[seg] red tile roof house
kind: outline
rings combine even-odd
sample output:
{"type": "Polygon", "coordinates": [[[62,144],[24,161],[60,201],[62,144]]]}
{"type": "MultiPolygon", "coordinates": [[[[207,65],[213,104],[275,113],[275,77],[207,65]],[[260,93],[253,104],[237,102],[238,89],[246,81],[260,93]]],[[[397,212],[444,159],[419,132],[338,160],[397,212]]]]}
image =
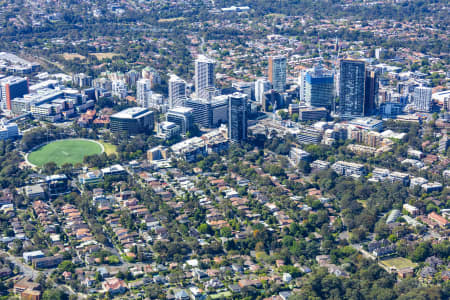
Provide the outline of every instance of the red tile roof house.
{"type": "Polygon", "coordinates": [[[449,227],[450,222],[445,218],[440,215],[439,215],[435,212],[431,212],[433,213],[428,214],[428,218],[438,223],[442,228],[446,228],[449,227]]]}
{"type": "Polygon", "coordinates": [[[119,294],[123,293],[127,290],[127,286],[125,282],[123,280],[116,278],[108,278],[110,279],[106,279],[106,280],[102,285],[105,292],[109,292],[111,294],[119,294]]]}

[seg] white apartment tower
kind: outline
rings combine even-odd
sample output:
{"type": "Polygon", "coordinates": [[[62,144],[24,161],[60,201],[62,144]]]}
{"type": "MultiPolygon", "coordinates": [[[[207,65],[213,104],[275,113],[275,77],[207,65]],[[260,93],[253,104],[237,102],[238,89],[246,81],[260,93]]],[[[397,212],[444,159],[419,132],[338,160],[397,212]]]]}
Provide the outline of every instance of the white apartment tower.
{"type": "Polygon", "coordinates": [[[203,55],[199,55],[195,62],[195,90],[198,98],[207,99],[212,91],[210,90],[215,90],[215,76],[214,71],[215,65],[215,61],[203,55]]]}
{"type": "Polygon", "coordinates": [[[264,93],[270,90],[271,88],[271,82],[264,78],[259,78],[255,83],[255,101],[262,104],[263,103],[264,93]]]}
{"type": "Polygon", "coordinates": [[[139,80],[138,80],[136,84],[136,99],[138,106],[143,107],[148,107],[146,106],[147,100],[150,96],[151,98],[151,80],[143,78],[139,80]]]}
{"type": "Polygon", "coordinates": [[[180,106],[184,106],[186,98],[186,82],[177,76],[172,74],[170,77],[168,85],[169,103],[169,108],[179,107],[180,106]]]}
{"type": "Polygon", "coordinates": [[[120,80],[115,80],[113,81],[112,82],[112,95],[117,97],[122,100],[123,99],[125,99],[127,95],[127,86],[124,81],[120,80]]]}
{"type": "Polygon", "coordinates": [[[413,102],[414,108],[419,111],[426,112],[427,112],[431,111],[432,101],[432,89],[427,87],[424,87],[420,86],[422,87],[417,87],[414,89],[413,102]]]}

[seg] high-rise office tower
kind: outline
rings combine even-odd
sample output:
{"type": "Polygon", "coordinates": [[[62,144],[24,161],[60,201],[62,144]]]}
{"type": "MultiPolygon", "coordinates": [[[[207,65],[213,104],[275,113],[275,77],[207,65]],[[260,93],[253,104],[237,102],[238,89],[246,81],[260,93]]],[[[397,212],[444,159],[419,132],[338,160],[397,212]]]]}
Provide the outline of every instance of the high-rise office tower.
{"type": "Polygon", "coordinates": [[[271,82],[264,78],[259,78],[255,83],[255,101],[261,104],[262,104],[264,97],[265,92],[269,91],[271,88],[271,82]]]}
{"type": "Polygon", "coordinates": [[[210,98],[211,91],[215,90],[215,76],[214,71],[215,65],[215,61],[201,54],[195,61],[195,89],[197,97],[201,98],[206,99],[210,98]]]}
{"type": "Polygon", "coordinates": [[[229,139],[233,142],[241,143],[243,141],[247,140],[247,95],[240,93],[234,93],[229,96],[228,101],[228,135],[229,139]]]}
{"type": "Polygon", "coordinates": [[[308,106],[319,107],[325,107],[330,110],[332,107],[334,95],[334,76],[333,72],[326,69],[320,64],[313,68],[302,72],[300,78],[300,100],[305,101],[308,106]]]}
{"type": "Polygon", "coordinates": [[[172,122],[176,124],[180,127],[182,135],[183,134],[184,134],[191,129],[193,125],[192,108],[182,107],[176,107],[169,110],[166,115],[166,118],[168,122],[172,122]]]}
{"type": "Polygon", "coordinates": [[[272,84],[273,89],[278,92],[280,92],[280,93],[285,91],[286,83],[287,64],[286,61],[287,61],[285,56],[271,56],[273,57],[269,57],[269,61],[268,74],[269,80],[272,84]]]}
{"type": "Polygon", "coordinates": [[[427,112],[431,111],[432,103],[432,90],[431,88],[420,86],[422,87],[417,87],[414,89],[413,100],[413,104],[415,109],[419,111],[426,112],[427,112]]]}
{"type": "Polygon", "coordinates": [[[197,98],[190,98],[186,100],[185,106],[193,109],[193,119],[194,123],[198,124],[205,128],[214,128],[219,126],[219,125],[228,121],[228,95],[220,95],[222,96],[217,96],[210,100],[201,99],[197,98]]]}
{"type": "Polygon", "coordinates": [[[168,85],[169,103],[169,107],[172,108],[179,106],[184,106],[186,98],[186,82],[177,76],[172,74],[170,77],[168,85]]]}
{"type": "Polygon", "coordinates": [[[342,59],[340,63],[339,92],[339,115],[344,118],[360,117],[364,115],[365,85],[365,63],[364,61],[348,59],[342,59]]]}
{"type": "Polygon", "coordinates": [[[11,100],[15,98],[21,97],[24,95],[29,93],[28,82],[26,78],[17,77],[13,76],[9,76],[0,80],[0,104],[2,109],[11,110],[11,100]]]}
{"type": "Polygon", "coordinates": [[[151,98],[151,81],[148,79],[143,78],[139,80],[138,80],[136,84],[136,99],[138,106],[143,107],[147,107],[147,101],[150,96],[151,98]]]}
{"type": "Polygon", "coordinates": [[[377,71],[373,70],[366,70],[365,83],[365,92],[364,111],[364,115],[368,116],[374,114],[375,112],[378,100],[378,89],[379,91],[378,75],[377,71]]]}

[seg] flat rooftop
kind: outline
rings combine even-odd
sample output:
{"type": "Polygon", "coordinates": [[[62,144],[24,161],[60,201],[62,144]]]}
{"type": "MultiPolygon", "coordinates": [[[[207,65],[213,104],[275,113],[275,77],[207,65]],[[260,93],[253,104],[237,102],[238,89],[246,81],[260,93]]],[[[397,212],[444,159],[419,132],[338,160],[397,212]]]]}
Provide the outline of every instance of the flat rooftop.
{"type": "Polygon", "coordinates": [[[154,112],[147,109],[148,108],[136,107],[132,107],[127,109],[126,109],[117,113],[112,115],[111,117],[115,118],[126,119],[132,119],[137,118],[141,116],[153,113],[154,112]]]}
{"type": "Polygon", "coordinates": [[[178,106],[180,107],[177,107],[173,108],[168,111],[169,113],[173,112],[171,113],[179,113],[184,114],[192,112],[193,110],[192,108],[184,107],[178,106]]]}
{"type": "Polygon", "coordinates": [[[0,79],[0,83],[3,84],[14,84],[19,83],[23,81],[25,81],[28,79],[21,77],[13,76],[10,76],[0,79]]]}

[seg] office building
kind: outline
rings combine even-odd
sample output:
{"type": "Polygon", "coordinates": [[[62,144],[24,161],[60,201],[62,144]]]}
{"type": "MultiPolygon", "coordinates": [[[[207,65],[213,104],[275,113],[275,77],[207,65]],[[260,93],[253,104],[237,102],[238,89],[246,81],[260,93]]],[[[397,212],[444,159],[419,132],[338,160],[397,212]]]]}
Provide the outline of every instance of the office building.
{"type": "Polygon", "coordinates": [[[377,131],[381,131],[383,127],[383,121],[381,120],[370,118],[357,118],[349,122],[350,125],[352,125],[357,128],[364,130],[377,131]]]}
{"type": "Polygon", "coordinates": [[[57,174],[59,175],[55,175],[47,176],[46,179],[47,189],[50,196],[51,197],[56,197],[60,195],[66,194],[70,192],[70,189],[68,183],[68,179],[66,175],[62,174],[57,174]]]}
{"type": "Polygon", "coordinates": [[[136,83],[136,101],[139,107],[147,107],[148,98],[151,97],[151,92],[152,94],[151,87],[151,81],[148,79],[143,78],[143,79],[138,80],[136,83]]]}
{"type": "Polygon", "coordinates": [[[243,141],[247,140],[247,95],[240,93],[236,93],[229,95],[228,110],[228,138],[233,142],[239,143],[243,141]]]}
{"type": "Polygon", "coordinates": [[[442,191],[443,187],[443,185],[441,183],[437,182],[429,182],[427,183],[426,183],[421,186],[423,190],[427,193],[436,192],[434,191],[438,192],[442,191]]]}
{"type": "Polygon", "coordinates": [[[170,139],[173,137],[180,135],[181,130],[179,126],[173,122],[165,121],[161,122],[157,125],[157,136],[164,139],[170,139]]]}
{"type": "Polygon", "coordinates": [[[340,63],[339,92],[339,115],[343,118],[349,118],[360,117],[364,115],[365,87],[365,65],[364,61],[346,59],[342,59],[340,63]]]}
{"type": "Polygon", "coordinates": [[[0,124],[0,140],[12,139],[17,137],[19,136],[19,132],[18,125],[15,123],[8,123],[3,120],[2,120],[0,124]]]}
{"type": "Polygon", "coordinates": [[[238,82],[233,82],[232,84],[232,88],[233,88],[238,92],[245,94],[249,100],[253,99],[254,89],[255,86],[253,82],[246,82],[240,81],[238,82]]]}
{"type": "Polygon", "coordinates": [[[227,123],[228,119],[228,96],[224,95],[214,97],[210,100],[203,99],[197,98],[187,99],[185,105],[185,106],[193,109],[193,122],[205,128],[213,128],[217,127],[221,124],[227,123]]]}
{"type": "Polygon", "coordinates": [[[425,112],[430,112],[432,107],[432,90],[431,88],[420,86],[422,87],[417,87],[414,89],[413,100],[413,104],[414,108],[418,111],[425,112]]]}
{"type": "Polygon", "coordinates": [[[24,95],[23,98],[16,98],[11,101],[11,112],[16,115],[31,113],[34,118],[50,122],[54,122],[63,119],[67,119],[71,117],[76,113],[81,113],[94,106],[94,100],[88,100],[87,96],[77,93],[73,93],[73,90],[56,90],[48,88],[43,88],[32,93],[24,95]]]}
{"type": "Polygon", "coordinates": [[[168,85],[169,103],[169,108],[173,108],[179,106],[184,106],[186,99],[186,82],[177,76],[172,74],[170,77],[168,85]]]}
{"type": "Polygon", "coordinates": [[[271,82],[264,78],[259,78],[255,83],[255,101],[258,103],[262,104],[263,100],[265,96],[264,94],[271,89],[271,82]]]}
{"type": "Polygon", "coordinates": [[[331,166],[332,168],[337,174],[347,176],[354,176],[359,177],[365,175],[366,173],[364,165],[356,163],[342,161],[338,161],[331,166]]]}
{"type": "Polygon", "coordinates": [[[276,91],[272,89],[264,93],[264,96],[261,104],[261,108],[263,112],[275,112],[273,111],[279,108],[282,107],[284,102],[283,95],[276,91]]]}
{"type": "Polygon", "coordinates": [[[195,90],[197,97],[204,99],[210,98],[212,92],[215,91],[215,75],[214,71],[215,65],[215,61],[201,54],[195,61],[195,90]]]}
{"type": "Polygon", "coordinates": [[[0,105],[1,109],[11,110],[12,104],[11,106],[11,101],[15,98],[21,97],[29,92],[28,84],[28,80],[25,78],[12,76],[0,79],[0,105]]]}
{"type": "Polygon", "coordinates": [[[28,74],[34,72],[40,71],[40,65],[37,63],[28,61],[15,55],[11,53],[5,52],[0,52],[0,70],[5,71],[8,73],[21,74],[28,74]]]}
{"type": "Polygon", "coordinates": [[[181,134],[184,134],[192,128],[193,124],[193,110],[192,108],[184,107],[176,107],[171,109],[167,112],[166,117],[167,121],[170,122],[174,123],[180,127],[180,130],[181,134]]]}
{"type": "Polygon", "coordinates": [[[378,75],[377,71],[373,70],[366,70],[365,83],[365,90],[364,111],[364,115],[369,116],[367,115],[372,115],[375,113],[377,106],[378,100],[378,96],[379,84],[378,75]]]}
{"type": "Polygon", "coordinates": [[[79,183],[84,184],[82,185],[91,184],[95,184],[99,183],[103,181],[103,173],[99,170],[93,170],[95,171],[90,171],[79,175],[78,178],[79,183]]]}
{"type": "Polygon", "coordinates": [[[327,118],[328,112],[326,108],[324,107],[316,107],[318,108],[310,107],[306,107],[302,108],[299,108],[298,112],[299,120],[303,121],[320,120],[325,119],[327,118]]]}
{"type": "Polygon", "coordinates": [[[110,116],[110,128],[111,132],[116,133],[122,133],[131,135],[135,134],[144,133],[150,133],[154,128],[154,113],[146,108],[132,107],[117,113],[110,116]]]}
{"type": "Polygon", "coordinates": [[[273,89],[278,92],[281,93],[285,91],[286,84],[287,66],[287,61],[285,56],[273,56],[269,58],[268,77],[273,89]]]}
{"type": "Polygon", "coordinates": [[[333,72],[326,69],[321,65],[323,64],[318,64],[312,69],[302,72],[300,78],[300,99],[305,102],[308,106],[319,107],[326,107],[327,109],[331,109],[333,104],[334,92],[334,77],[333,72]]]}

